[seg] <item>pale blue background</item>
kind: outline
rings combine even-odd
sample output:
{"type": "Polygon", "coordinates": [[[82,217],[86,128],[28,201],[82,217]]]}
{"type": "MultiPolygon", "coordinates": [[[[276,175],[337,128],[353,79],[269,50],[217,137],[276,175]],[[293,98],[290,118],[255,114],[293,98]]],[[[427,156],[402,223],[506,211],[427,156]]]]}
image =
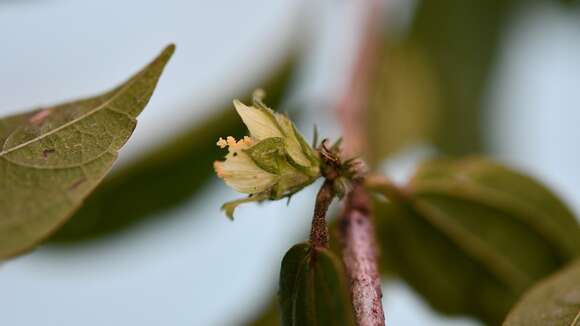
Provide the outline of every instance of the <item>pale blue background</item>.
{"type": "MultiPolygon", "coordinates": [[[[31,0],[25,1],[0,1],[0,115],[96,93],[116,85],[153,57],[166,43],[175,42],[179,47],[136,131],[121,157],[120,164],[136,158],[140,153],[195,123],[217,103],[226,103],[251,80],[257,80],[281,60],[284,52],[297,40],[317,41],[302,78],[308,81],[295,91],[294,99],[309,98],[329,102],[342,85],[343,67],[352,56],[358,10],[346,1],[273,1],[114,1],[31,0]]],[[[233,325],[248,317],[270,297],[276,281],[280,259],[286,248],[306,235],[312,208],[313,188],[297,195],[287,209],[284,202],[242,207],[234,224],[225,219],[218,209],[224,198],[233,198],[237,195],[216,181],[209,190],[162,218],[143,224],[129,232],[70,250],[43,249],[0,265],[0,325],[18,326],[117,325],[233,325]]],[[[491,136],[488,140],[502,160],[520,166],[550,184],[580,212],[580,150],[578,146],[580,117],[580,24],[577,17],[552,5],[535,5],[518,16],[504,40],[505,47],[487,99],[492,109],[485,122],[491,136]]],[[[404,285],[398,282],[385,287],[385,303],[390,325],[471,325],[468,320],[439,318],[404,285]]],[[[432,152],[426,144],[406,152],[384,165],[386,170],[402,180],[416,160],[432,152]]],[[[389,2],[392,30],[404,30],[413,6],[401,0],[389,2]]],[[[337,136],[331,113],[323,109],[308,113],[306,121],[319,121],[324,135],[337,136]]]]}

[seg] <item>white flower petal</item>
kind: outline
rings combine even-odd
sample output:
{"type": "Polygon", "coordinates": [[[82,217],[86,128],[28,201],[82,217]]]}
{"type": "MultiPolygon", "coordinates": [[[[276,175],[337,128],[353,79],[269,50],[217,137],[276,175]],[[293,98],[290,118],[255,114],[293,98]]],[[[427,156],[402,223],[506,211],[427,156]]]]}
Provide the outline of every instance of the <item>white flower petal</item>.
{"type": "Polygon", "coordinates": [[[275,116],[278,123],[280,125],[287,137],[285,137],[286,148],[287,152],[294,161],[300,165],[306,167],[310,166],[312,164],[304,153],[302,148],[298,140],[292,123],[285,115],[281,114],[276,114],[275,116]]]}
{"type": "Polygon", "coordinates": [[[252,194],[262,192],[268,190],[277,182],[278,176],[267,172],[258,167],[250,157],[245,153],[241,151],[235,151],[230,153],[226,156],[226,160],[222,162],[216,161],[214,165],[216,172],[220,178],[224,179],[225,183],[239,192],[252,194]]]}
{"type": "Polygon", "coordinates": [[[276,137],[283,137],[283,135],[276,125],[273,120],[273,113],[269,113],[251,106],[247,106],[238,100],[234,100],[233,104],[234,104],[236,110],[249,130],[252,137],[259,141],[267,138],[276,137]]]}

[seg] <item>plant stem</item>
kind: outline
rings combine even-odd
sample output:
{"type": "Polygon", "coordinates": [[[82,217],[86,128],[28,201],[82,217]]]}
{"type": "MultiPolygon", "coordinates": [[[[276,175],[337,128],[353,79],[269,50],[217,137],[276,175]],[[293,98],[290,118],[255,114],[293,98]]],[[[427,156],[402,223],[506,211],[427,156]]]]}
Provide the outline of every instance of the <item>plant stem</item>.
{"type": "Polygon", "coordinates": [[[381,283],[377,260],[378,256],[374,228],[371,217],[369,196],[361,183],[356,183],[347,198],[345,208],[340,220],[340,231],[344,246],[342,254],[344,263],[349,276],[354,310],[356,319],[359,326],[366,326],[385,325],[384,313],[382,306],[382,296],[381,283]]]}
{"type": "MultiPolygon", "coordinates": [[[[344,211],[340,217],[343,261],[350,281],[351,293],[357,326],[385,326],[385,318],[382,305],[381,279],[378,270],[378,251],[376,243],[369,196],[359,180],[353,184],[353,188],[346,198],[344,211]]],[[[379,1],[373,0],[361,0],[366,10],[366,16],[364,29],[349,84],[338,106],[338,114],[343,126],[344,148],[343,153],[344,157],[352,157],[358,154],[364,153],[368,145],[367,128],[367,98],[369,94],[369,86],[373,67],[376,63],[378,50],[381,43],[379,1]]]]}
{"type": "Polygon", "coordinates": [[[318,192],[315,205],[310,236],[310,242],[315,247],[323,247],[327,248],[329,239],[326,221],[326,214],[335,194],[332,180],[326,179],[318,192]]]}

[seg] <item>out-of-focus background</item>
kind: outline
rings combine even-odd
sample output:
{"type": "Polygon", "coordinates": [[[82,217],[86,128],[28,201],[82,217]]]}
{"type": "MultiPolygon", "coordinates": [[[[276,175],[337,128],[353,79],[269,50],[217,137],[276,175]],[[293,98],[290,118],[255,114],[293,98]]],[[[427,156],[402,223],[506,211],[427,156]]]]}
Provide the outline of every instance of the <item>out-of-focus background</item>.
{"type": "MultiPolygon", "coordinates": [[[[112,176],[60,234],[36,251],[0,265],[1,325],[242,325],[268,304],[275,290],[281,257],[288,247],[306,236],[309,228],[315,186],[295,196],[287,208],[285,202],[242,206],[232,224],[218,209],[223,202],[238,196],[211,175],[211,161],[221,153],[213,147],[218,135],[239,134],[241,125],[230,106],[233,97],[247,98],[254,87],[263,87],[270,95],[266,101],[294,117],[308,138],[312,136],[312,125],[316,123],[322,136],[336,138],[340,132],[334,108],[350,76],[364,20],[363,0],[281,1],[133,1],[0,0],[0,116],[98,93],[121,82],[171,42],[177,43],[177,52],[165,72],[149,106],[140,117],[137,130],[122,152],[112,176]],[[132,205],[119,208],[115,200],[132,205]]],[[[452,155],[486,152],[543,180],[580,214],[580,128],[580,7],[569,1],[544,0],[532,1],[423,1],[385,0],[381,5],[384,24],[384,69],[387,107],[400,108],[396,122],[386,121],[387,126],[405,125],[400,129],[384,127],[391,139],[376,161],[381,170],[402,181],[419,159],[441,152],[452,155]]],[[[384,303],[390,325],[477,325],[476,320],[439,316],[403,282],[385,282],[384,303]]]]}

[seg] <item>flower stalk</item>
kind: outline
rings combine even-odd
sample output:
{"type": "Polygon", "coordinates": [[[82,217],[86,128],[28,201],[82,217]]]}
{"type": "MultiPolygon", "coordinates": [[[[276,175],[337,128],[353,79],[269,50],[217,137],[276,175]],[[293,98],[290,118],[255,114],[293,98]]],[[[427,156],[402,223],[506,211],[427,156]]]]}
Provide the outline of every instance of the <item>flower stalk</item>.
{"type": "Polygon", "coordinates": [[[326,221],[326,214],[332,201],[335,196],[334,186],[332,180],[326,179],[317,194],[312,222],[310,237],[310,241],[313,246],[327,248],[329,241],[328,229],[326,221]]]}

